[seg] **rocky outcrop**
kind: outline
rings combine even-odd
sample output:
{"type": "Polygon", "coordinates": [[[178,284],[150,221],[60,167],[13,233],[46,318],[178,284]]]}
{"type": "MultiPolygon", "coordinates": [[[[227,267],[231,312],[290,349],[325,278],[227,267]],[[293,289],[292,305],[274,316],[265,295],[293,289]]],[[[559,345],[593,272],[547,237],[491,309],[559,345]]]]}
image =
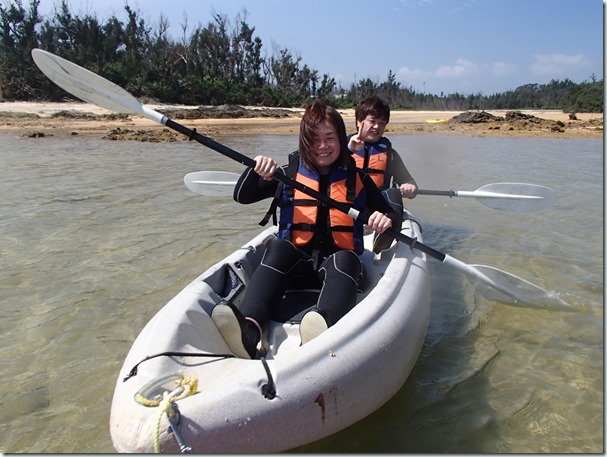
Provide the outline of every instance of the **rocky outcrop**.
{"type": "Polygon", "coordinates": [[[113,129],[106,135],[101,138],[105,140],[124,140],[146,142],[174,142],[183,140],[184,137],[166,128],[159,130],[158,129],[152,130],[134,130],[117,127],[113,129]]]}
{"type": "Polygon", "coordinates": [[[475,111],[467,111],[451,118],[449,122],[454,124],[461,123],[474,123],[472,124],[491,122],[497,122],[503,120],[503,118],[495,116],[487,112],[483,111],[479,112],[475,111]]]}
{"type": "Polygon", "coordinates": [[[227,104],[225,105],[207,107],[201,106],[197,108],[179,109],[164,109],[162,112],[168,117],[175,119],[231,119],[254,118],[284,118],[294,116],[294,112],[290,110],[277,108],[247,108],[237,105],[231,105],[227,104]]]}

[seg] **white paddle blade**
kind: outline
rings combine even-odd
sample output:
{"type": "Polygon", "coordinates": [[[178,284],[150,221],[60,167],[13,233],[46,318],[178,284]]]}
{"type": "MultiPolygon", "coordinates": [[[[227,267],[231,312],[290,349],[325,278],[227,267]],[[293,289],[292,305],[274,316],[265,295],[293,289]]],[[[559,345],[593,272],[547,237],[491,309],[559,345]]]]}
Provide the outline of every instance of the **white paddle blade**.
{"type": "Polygon", "coordinates": [[[471,193],[477,200],[485,205],[495,209],[519,213],[523,213],[539,211],[548,208],[552,206],[556,198],[554,191],[548,187],[524,183],[496,183],[486,185],[471,193]]]}
{"type": "Polygon", "coordinates": [[[215,197],[232,197],[236,183],[240,175],[235,173],[216,171],[201,171],[187,174],[184,178],[184,183],[191,191],[200,195],[215,197]]]}
{"type": "Polygon", "coordinates": [[[489,282],[482,279],[477,275],[470,279],[475,288],[486,298],[516,306],[563,311],[576,311],[576,308],[565,302],[554,292],[549,292],[523,279],[511,274],[490,266],[480,265],[469,265],[485,277],[489,278],[489,282]]]}
{"type": "Polygon", "coordinates": [[[41,71],[53,82],[66,91],[84,101],[117,113],[140,114],[159,123],[164,125],[164,116],[144,106],[128,92],[110,81],[92,72],[69,61],[46,51],[37,48],[32,50],[32,58],[41,71]]]}
{"type": "Polygon", "coordinates": [[[564,311],[578,311],[573,306],[560,299],[556,293],[547,291],[523,279],[511,274],[490,266],[480,265],[469,265],[446,254],[443,263],[452,266],[464,273],[475,288],[484,298],[515,306],[564,311]]]}

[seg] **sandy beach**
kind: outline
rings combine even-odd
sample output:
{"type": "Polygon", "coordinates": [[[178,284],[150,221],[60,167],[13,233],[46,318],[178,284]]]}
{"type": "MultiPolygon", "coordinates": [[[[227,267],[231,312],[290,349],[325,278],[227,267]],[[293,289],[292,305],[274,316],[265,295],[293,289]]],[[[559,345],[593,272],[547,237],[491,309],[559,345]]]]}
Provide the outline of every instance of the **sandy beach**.
{"type": "MultiPolygon", "coordinates": [[[[57,103],[35,102],[0,102],[0,131],[11,132],[24,137],[67,136],[82,134],[108,135],[113,132],[116,139],[139,139],[135,137],[148,137],[147,141],[179,141],[182,136],[174,132],[167,132],[165,127],[138,115],[117,115],[91,104],[74,102],[57,103]],[[137,131],[139,135],[128,135],[137,131]]],[[[393,111],[385,134],[425,134],[536,137],[579,138],[603,138],[603,117],[601,113],[575,113],[575,119],[570,119],[570,114],[555,110],[520,111],[524,116],[519,119],[504,119],[508,111],[487,111],[498,119],[488,122],[464,123],[453,120],[463,111],[393,111]]],[[[167,114],[173,119],[190,128],[195,128],[206,135],[297,134],[303,109],[289,109],[287,118],[282,108],[280,117],[264,117],[179,119],[167,114]]],[[[171,105],[151,105],[145,105],[164,114],[180,110],[191,110],[198,107],[171,105]]],[[[340,110],[349,129],[354,124],[354,110],[340,110]]],[[[249,113],[260,109],[251,107],[249,113]]]]}

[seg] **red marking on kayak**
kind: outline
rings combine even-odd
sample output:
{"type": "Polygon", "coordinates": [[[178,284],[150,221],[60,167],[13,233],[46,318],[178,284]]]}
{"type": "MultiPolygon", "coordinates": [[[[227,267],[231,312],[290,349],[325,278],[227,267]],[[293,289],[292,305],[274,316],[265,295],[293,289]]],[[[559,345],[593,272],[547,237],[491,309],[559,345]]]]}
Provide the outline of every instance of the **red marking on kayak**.
{"type": "Polygon", "coordinates": [[[321,418],[324,425],[325,419],[325,400],[324,396],[321,392],[315,400],[315,404],[316,403],[320,406],[321,410],[321,418]]]}

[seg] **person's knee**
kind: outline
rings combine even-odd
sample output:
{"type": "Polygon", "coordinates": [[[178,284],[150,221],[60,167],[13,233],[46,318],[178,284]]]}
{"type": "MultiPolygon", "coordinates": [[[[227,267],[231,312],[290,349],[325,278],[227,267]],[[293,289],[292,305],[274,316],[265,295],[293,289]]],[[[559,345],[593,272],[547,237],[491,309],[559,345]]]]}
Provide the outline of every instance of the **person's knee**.
{"type": "Polygon", "coordinates": [[[403,209],[403,205],[402,196],[399,188],[393,187],[383,191],[384,196],[385,198],[395,211],[402,213],[403,209]]]}
{"type": "Polygon", "coordinates": [[[292,269],[299,259],[297,248],[287,240],[275,238],[270,240],[267,244],[265,252],[261,264],[276,270],[281,273],[286,274],[292,269]]]}
{"type": "Polygon", "coordinates": [[[333,256],[334,260],[333,262],[335,269],[348,275],[358,280],[362,272],[362,265],[359,256],[355,252],[348,250],[343,250],[336,252],[333,256]]]}

